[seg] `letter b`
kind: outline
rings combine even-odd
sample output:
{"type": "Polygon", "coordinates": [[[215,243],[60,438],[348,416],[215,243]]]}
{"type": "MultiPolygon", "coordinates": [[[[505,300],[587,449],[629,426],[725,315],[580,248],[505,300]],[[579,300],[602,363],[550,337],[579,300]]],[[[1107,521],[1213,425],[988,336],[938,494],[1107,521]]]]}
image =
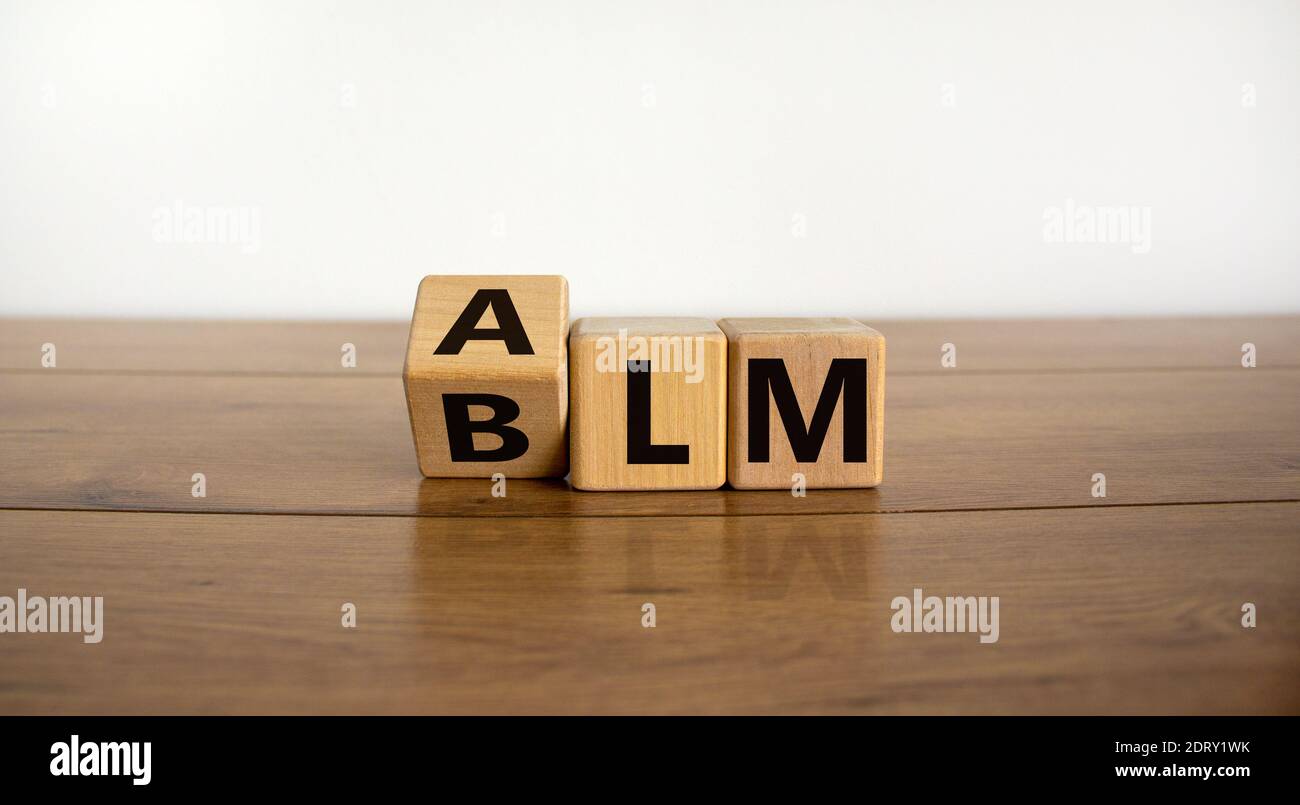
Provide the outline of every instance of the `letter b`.
{"type": "Polygon", "coordinates": [[[442,395],[450,456],[453,462],[482,462],[507,461],[519,458],[527,452],[529,443],[526,433],[508,425],[519,417],[520,411],[518,404],[510,398],[493,394],[458,394],[446,393],[442,395]],[[493,450],[476,450],[472,436],[476,433],[493,434],[501,439],[502,444],[493,450]],[[471,420],[469,410],[470,405],[486,406],[493,410],[493,418],[486,420],[471,420]]]}

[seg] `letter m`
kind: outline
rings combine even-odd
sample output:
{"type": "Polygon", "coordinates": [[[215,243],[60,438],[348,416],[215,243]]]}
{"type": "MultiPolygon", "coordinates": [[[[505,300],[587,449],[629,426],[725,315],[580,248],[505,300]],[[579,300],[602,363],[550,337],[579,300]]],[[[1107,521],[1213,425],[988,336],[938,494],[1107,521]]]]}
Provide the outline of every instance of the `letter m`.
{"type": "Polygon", "coordinates": [[[801,463],[816,462],[829,429],[833,414],[842,392],[844,400],[843,431],[843,462],[864,464],[867,460],[867,359],[836,358],[832,360],[811,420],[807,427],[783,359],[776,358],[752,359],[748,360],[748,461],[752,463],[770,462],[768,391],[774,400],[796,460],[801,463]]]}

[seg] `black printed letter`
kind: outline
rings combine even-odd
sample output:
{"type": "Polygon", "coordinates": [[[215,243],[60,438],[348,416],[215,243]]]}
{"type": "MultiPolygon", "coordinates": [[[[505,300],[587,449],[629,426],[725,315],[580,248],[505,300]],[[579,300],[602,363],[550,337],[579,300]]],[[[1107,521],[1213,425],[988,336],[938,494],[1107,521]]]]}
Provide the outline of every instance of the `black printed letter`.
{"type": "Polygon", "coordinates": [[[843,460],[847,463],[865,463],[867,459],[866,413],[867,409],[867,360],[837,358],[832,361],[810,424],[807,429],[783,359],[748,359],[748,396],[748,460],[753,463],[769,463],[769,416],[768,393],[769,386],[797,462],[817,462],[842,387],[844,399],[843,432],[843,460]]]}
{"type": "Polygon", "coordinates": [[[689,464],[689,445],[655,445],[651,443],[651,361],[627,361],[627,464],[689,464]]]}
{"type": "Polygon", "coordinates": [[[516,402],[505,396],[481,393],[442,394],[451,460],[455,462],[475,462],[508,461],[521,457],[527,452],[529,444],[527,436],[521,431],[507,425],[519,416],[520,410],[516,402]],[[502,439],[502,445],[492,450],[480,451],[474,448],[473,433],[493,433],[502,439]],[[486,406],[493,410],[493,418],[486,420],[470,420],[468,407],[472,405],[486,406]]]}
{"type": "Polygon", "coordinates": [[[468,340],[502,340],[506,345],[510,355],[530,355],[535,354],[507,289],[479,289],[433,353],[437,355],[458,355],[468,340]],[[497,329],[477,329],[476,325],[481,320],[488,307],[491,307],[498,324],[497,329]]]}

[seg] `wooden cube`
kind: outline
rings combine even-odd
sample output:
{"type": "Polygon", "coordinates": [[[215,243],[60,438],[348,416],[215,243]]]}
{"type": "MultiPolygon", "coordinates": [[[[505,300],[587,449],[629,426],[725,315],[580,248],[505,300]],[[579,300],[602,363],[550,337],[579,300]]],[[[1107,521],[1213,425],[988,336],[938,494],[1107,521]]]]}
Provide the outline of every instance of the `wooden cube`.
{"type": "Polygon", "coordinates": [[[489,477],[498,472],[513,478],[565,476],[567,469],[568,380],[567,375],[568,284],[563,276],[443,276],[427,276],[420,283],[412,321],[403,376],[420,470],[427,477],[489,477]]]}
{"type": "Polygon", "coordinates": [[[849,318],[728,318],[718,323],[729,339],[729,420],[728,481],[738,489],[791,489],[795,473],[802,473],[807,488],[872,487],[882,481],[885,341],[881,333],[849,318]]]}
{"type": "Polygon", "coordinates": [[[575,322],[570,333],[571,484],[580,490],[716,489],[726,480],[726,337],[710,319],[645,317],[641,318],[584,318],[575,322]]]}

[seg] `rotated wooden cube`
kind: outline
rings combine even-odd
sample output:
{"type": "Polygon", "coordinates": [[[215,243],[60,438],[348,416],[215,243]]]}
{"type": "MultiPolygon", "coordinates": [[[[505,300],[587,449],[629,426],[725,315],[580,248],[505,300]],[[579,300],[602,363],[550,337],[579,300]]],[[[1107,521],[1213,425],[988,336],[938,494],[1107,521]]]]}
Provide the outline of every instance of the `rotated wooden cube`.
{"type": "Polygon", "coordinates": [[[711,320],[694,318],[644,317],[640,318],[586,318],[575,321],[570,334],[571,484],[582,490],[718,489],[726,480],[726,337],[711,320]]]}
{"type": "Polygon", "coordinates": [[[728,481],[738,489],[793,489],[796,472],[803,475],[806,488],[869,487],[880,484],[883,474],[885,339],[878,331],[847,318],[727,318],[718,323],[729,339],[728,481]]]}
{"type": "Polygon", "coordinates": [[[563,276],[496,276],[438,275],[425,277],[419,285],[403,374],[414,440],[421,471],[427,477],[490,477],[497,472],[515,478],[564,476],[567,472],[568,368],[568,284],[563,276]]]}

